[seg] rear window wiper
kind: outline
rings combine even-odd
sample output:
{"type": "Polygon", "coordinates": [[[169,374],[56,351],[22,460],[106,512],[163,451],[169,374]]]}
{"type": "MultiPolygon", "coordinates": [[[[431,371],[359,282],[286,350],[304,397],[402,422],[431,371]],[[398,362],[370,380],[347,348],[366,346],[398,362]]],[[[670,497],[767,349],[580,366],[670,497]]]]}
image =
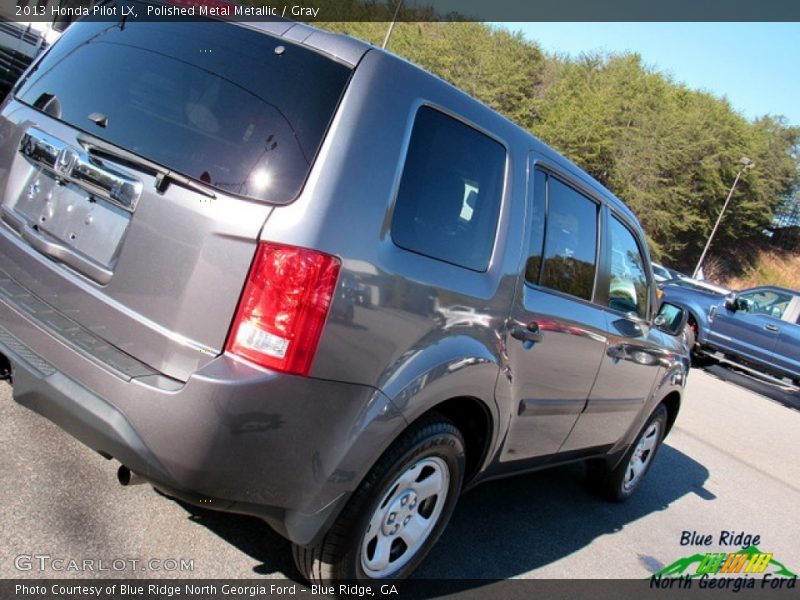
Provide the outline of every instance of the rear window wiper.
{"type": "Polygon", "coordinates": [[[216,194],[205,186],[184,175],[175,172],[156,163],[140,157],[135,154],[115,147],[97,138],[80,133],[77,138],[82,147],[92,156],[103,157],[110,159],[138,170],[143,171],[155,176],[155,189],[160,193],[164,193],[171,182],[215,200],[216,194]]]}

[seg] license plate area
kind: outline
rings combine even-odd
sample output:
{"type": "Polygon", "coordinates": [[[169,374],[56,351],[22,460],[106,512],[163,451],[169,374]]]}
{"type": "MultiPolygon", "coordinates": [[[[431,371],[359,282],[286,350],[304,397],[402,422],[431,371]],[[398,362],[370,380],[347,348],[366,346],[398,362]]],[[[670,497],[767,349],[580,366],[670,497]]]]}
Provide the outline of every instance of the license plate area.
{"type": "Polygon", "coordinates": [[[42,235],[112,271],[120,246],[130,222],[132,214],[72,183],[61,183],[49,172],[38,167],[30,176],[21,194],[12,208],[25,221],[28,226],[42,235]]]}
{"type": "Polygon", "coordinates": [[[0,217],[37,251],[70,267],[100,284],[110,283],[120,249],[137,204],[142,194],[143,184],[138,178],[115,165],[91,155],[89,149],[71,145],[32,126],[22,135],[17,160],[26,162],[20,186],[0,204],[0,217]]]}

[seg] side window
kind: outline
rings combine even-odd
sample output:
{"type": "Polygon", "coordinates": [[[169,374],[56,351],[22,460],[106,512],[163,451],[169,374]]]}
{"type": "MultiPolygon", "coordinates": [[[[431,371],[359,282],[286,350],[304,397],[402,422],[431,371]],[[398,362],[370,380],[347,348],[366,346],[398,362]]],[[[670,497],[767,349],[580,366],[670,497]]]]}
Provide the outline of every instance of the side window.
{"type": "Polygon", "coordinates": [[[532,197],[532,215],[530,229],[530,235],[529,256],[526,263],[525,272],[526,280],[532,283],[538,283],[541,269],[545,228],[547,181],[547,174],[538,169],[534,171],[532,197]]]}
{"type": "Polygon", "coordinates": [[[507,153],[502,145],[463,123],[429,107],[423,107],[417,112],[392,220],[391,235],[396,245],[410,251],[477,271],[485,271],[488,267],[497,227],[507,153]]]}
{"type": "Polygon", "coordinates": [[[612,216],[608,229],[611,247],[611,271],[608,306],[612,309],[627,313],[632,312],[643,318],[646,317],[648,302],[648,283],[643,258],[634,236],[617,218],[612,216]]]}
{"type": "Polygon", "coordinates": [[[776,318],[781,319],[788,306],[792,299],[791,295],[770,290],[756,290],[738,296],[738,303],[741,311],[751,314],[764,315],[776,318]]]}
{"type": "Polygon", "coordinates": [[[553,177],[548,176],[547,202],[548,208],[541,285],[588,300],[592,298],[596,264],[598,204],[553,177]]]}

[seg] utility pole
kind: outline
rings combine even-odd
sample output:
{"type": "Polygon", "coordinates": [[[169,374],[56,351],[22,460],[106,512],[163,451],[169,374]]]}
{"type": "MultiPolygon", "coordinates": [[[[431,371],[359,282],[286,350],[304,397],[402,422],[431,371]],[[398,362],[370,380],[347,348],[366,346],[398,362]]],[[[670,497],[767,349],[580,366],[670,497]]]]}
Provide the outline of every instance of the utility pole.
{"type": "Polygon", "coordinates": [[[721,221],[725,211],[727,209],[733,193],[743,172],[748,169],[752,169],[755,165],[748,157],[742,157],[740,162],[742,166],[737,174],[735,179],[710,235],[703,251],[691,277],[695,278],[701,269],[707,253],[721,221]]]}
{"type": "Polygon", "coordinates": [[[387,31],[385,38],[382,45],[382,49],[386,49],[387,46],[394,29],[399,12],[403,2],[403,0],[398,0],[394,15],[392,20],[387,31]]]}

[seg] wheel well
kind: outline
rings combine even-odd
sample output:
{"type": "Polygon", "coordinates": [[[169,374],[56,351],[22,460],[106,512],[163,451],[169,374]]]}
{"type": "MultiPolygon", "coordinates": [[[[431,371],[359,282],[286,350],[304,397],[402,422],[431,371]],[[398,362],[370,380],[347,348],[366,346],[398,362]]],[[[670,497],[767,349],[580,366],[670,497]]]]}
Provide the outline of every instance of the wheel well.
{"type": "Polygon", "coordinates": [[[4,356],[0,353],[0,381],[7,379],[10,381],[11,377],[11,372],[10,361],[4,356]]]}
{"type": "Polygon", "coordinates": [[[699,330],[698,325],[698,321],[693,312],[687,309],[688,316],[687,321],[687,325],[692,326],[692,324],[696,336],[699,330]]]}
{"type": "Polygon", "coordinates": [[[466,467],[464,481],[468,482],[477,472],[485,457],[491,437],[491,417],[487,408],[481,401],[470,397],[460,397],[447,400],[436,406],[424,414],[423,417],[433,412],[441,414],[454,423],[464,437],[466,448],[466,467]]]}
{"type": "Polygon", "coordinates": [[[694,343],[693,347],[689,348],[691,356],[694,358],[696,349],[699,349],[700,345],[699,338],[700,330],[699,326],[698,321],[693,312],[687,308],[687,312],[688,314],[686,328],[691,329],[694,337],[694,343]]]}
{"type": "Polygon", "coordinates": [[[673,391],[664,398],[661,403],[666,407],[668,413],[667,432],[670,431],[677,417],[680,404],[680,397],[679,392],[673,391]]]}

